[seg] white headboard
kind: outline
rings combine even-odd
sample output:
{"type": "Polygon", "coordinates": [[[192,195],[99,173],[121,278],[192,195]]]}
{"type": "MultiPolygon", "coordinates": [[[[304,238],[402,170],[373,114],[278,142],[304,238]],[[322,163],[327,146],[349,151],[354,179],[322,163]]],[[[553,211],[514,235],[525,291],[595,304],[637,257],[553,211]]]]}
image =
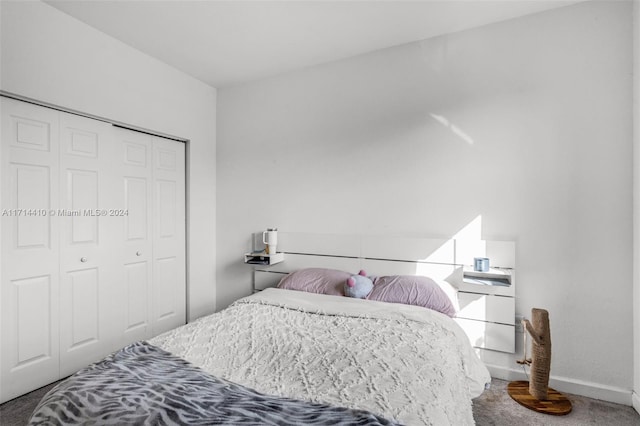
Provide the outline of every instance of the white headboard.
{"type": "MultiPolygon", "coordinates": [[[[284,253],[284,262],[269,266],[256,265],[255,269],[266,274],[256,274],[254,285],[257,290],[271,286],[278,282],[282,275],[302,268],[317,267],[336,269],[357,273],[360,269],[364,269],[368,275],[423,275],[446,280],[462,290],[465,286],[463,279],[463,270],[472,268],[474,257],[486,257],[490,259],[491,267],[508,270],[511,277],[515,268],[515,243],[511,241],[497,241],[370,236],[278,232],[278,251],[284,253]]],[[[515,282],[511,286],[492,289],[492,293],[514,296],[515,282]]],[[[255,233],[253,237],[253,250],[260,250],[264,247],[262,243],[262,233],[255,233]]]]}
{"type": "MultiPolygon", "coordinates": [[[[356,273],[363,268],[369,276],[395,275],[423,275],[447,281],[459,289],[458,298],[460,309],[455,319],[467,334],[472,345],[481,349],[513,353],[515,349],[515,243],[510,241],[498,241],[368,236],[292,233],[278,233],[278,248],[284,255],[284,261],[270,266],[254,265],[254,291],[277,285],[283,276],[301,268],[318,267],[336,269],[356,273]],[[473,271],[473,257],[489,257],[491,269],[486,274],[473,271]],[[501,285],[483,285],[481,279],[493,283],[499,281],[501,285]],[[506,281],[511,285],[502,285],[506,281]]],[[[253,235],[253,250],[263,250],[262,233],[253,235]]]]}

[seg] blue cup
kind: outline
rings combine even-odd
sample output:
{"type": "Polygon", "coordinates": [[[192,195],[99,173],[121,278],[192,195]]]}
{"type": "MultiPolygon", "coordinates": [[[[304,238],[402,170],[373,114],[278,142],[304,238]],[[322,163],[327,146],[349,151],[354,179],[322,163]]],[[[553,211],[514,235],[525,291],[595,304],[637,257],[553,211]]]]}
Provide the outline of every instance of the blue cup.
{"type": "Polygon", "coordinates": [[[474,271],[483,272],[488,272],[490,267],[489,264],[489,258],[483,257],[477,257],[475,258],[474,259],[474,271]]]}

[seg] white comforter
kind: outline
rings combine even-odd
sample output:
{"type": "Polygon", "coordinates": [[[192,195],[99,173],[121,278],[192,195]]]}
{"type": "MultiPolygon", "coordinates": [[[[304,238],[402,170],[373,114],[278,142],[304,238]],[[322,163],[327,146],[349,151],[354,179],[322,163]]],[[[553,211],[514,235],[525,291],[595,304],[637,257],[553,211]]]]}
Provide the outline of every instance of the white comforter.
{"type": "Polygon", "coordinates": [[[268,289],[238,301],[224,310],[153,338],[151,343],[191,362],[213,375],[247,386],[264,393],[366,410],[411,425],[474,425],[470,400],[481,393],[490,378],[488,371],[476,356],[463,332],[454,321],[442,314],[424,308],[278,289],[268,289]]]}

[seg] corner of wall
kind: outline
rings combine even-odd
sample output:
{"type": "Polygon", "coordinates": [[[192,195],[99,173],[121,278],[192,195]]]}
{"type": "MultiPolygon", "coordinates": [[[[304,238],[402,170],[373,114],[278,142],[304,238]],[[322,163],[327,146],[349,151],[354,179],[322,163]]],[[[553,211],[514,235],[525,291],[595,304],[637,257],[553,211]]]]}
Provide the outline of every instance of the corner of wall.
{"type": "Polygon", "coordinates": [[[634,342],[634,391],[632,399],[634,408],[640,413],[640,52],[640,0],[634,0],[633,7],[633,91],[633,149],[634,153],[633,176],[633,207],[634,229],[633,245],[634,249],[633,261],[633,282],[634,342]]]}

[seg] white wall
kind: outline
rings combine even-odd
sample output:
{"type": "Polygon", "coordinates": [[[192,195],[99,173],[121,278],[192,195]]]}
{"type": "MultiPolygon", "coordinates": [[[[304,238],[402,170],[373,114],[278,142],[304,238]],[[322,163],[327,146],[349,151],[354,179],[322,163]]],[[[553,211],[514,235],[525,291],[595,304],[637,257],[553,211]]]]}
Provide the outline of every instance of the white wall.
{"type": "Polygon", "coordinates": [[[640,0],[634,0],[633,20],[634,24],[634,64],[633,68],[634,80],[634,171],[634,254],[633,260],[634,268],[634,357],[635,361],[634,372],[634,388],[633,405],[638,412],[640,412],[640,0]]]}
{"type": "Polygon", "coordinates": [[[96,30],[41,2],[1,2],[1,75],[0,86],[2,90],[68,108],[144,128],[189,139],[188,246],[189,303],[190,319],[196,318],[215,309],[215,234],[216,90],[96,30]]]}
{"type": "MultiPolygon", "coordinates": [[[[630,403],[633,383],[632,226],[632,117],[631,2],[598,2],[581,4],[374,53],[218,91],[218,309],[251,291],[251,269],[242,264],[242,253],[250,248],[250,233],[274,226],[286,231],[450,237],[481,215],[483,238],[517,241],[517,311],[528,316],[533,306],[549,309],[554,347],[552,373],[562,388],[585,393],[595,388],[604,398],[630,403]]],[[[504,369],[517,369],[512,357],[496,357],[489,361],[504,369]]]]}

